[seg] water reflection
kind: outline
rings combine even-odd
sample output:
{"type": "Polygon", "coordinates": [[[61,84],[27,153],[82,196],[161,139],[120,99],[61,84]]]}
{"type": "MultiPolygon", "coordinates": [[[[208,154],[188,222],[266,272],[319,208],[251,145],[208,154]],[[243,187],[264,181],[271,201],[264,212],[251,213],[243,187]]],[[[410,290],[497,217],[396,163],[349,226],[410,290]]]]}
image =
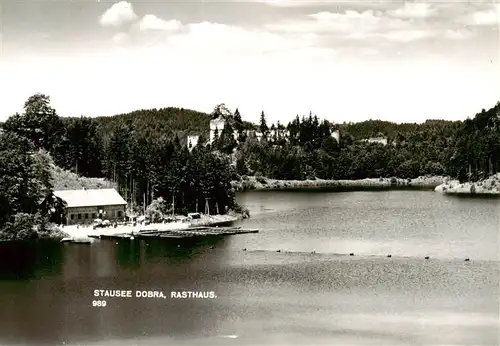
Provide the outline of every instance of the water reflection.
{"type": "MultiPolygon", "coordinates": [[[[114,246],[115,250],[115,257],[118,265],[123,267],[138,268],[144,260],[144,256],[140,255],[144,253],[143,242],[139,242],[132,240],[121,240],[116,242],[114,246]]],[[[112,244],[112,241],[104,241],[112,244]]]]}
{"type": "Polygon", "coordinates": [[[156,240],[154,239],[146,241],[146,249],[145,253],[148,261],[157,261],[155,260],[167,261],[171,263],[180,263],[195,258],[200,254],[206,252],[211,247],[221,248],[224,242],[222,237],[205,237],[203,238],[195,238],[180,240],[175,239],[163,240],[156,240]]]}
{"type": "Polygon", "coordinates": [[[53,275],[59,275],[62,271],[62,265],[64,262],[64,252],[59,243],[52,241],[33,241],[29,242],[10,242],[0,243],[0,280],[27,280],[42,276],[53,275]]]}
{"type": "Polygon", "coordinates": [[[197,299],[180,300],[135,298],[135,290],[160,290],[168,297],[173,290],[216,291],[218,295],[227,295],[222,287],[210,280],[210,276],[200,275],[207,266],[217,269],[224,256],[224,241],[219,238],[209,238],[201,240],[175,241],[154,240],[148,241],[122,241],[104,240],[88,245],[52,242],[48,244],[36,243],[2,244],[0,262],[2,279],[11,279],[0,284],[0,303],[3,315],[0,319],[1,342],[48,344],[67,342],[90,342],[112,338],[132,339],[146,335],[150,337],[167,334],[171,337],[179,337],[197,335],[201,336],[217,327],[217,310],[214,306],[214,301],[197,299]],[[94,289],[133,290],[132,299],[107,298],[107,308],[92,307],[94,289]],[[198,275],[199,280],[193,281],[193,275],[198,275]]]}
{"type": "Polygon", "coordinates": [[[419,257],[429,256],[443,258],[469,258],[488,260],[499,260],[500,199],[454,198],[427,191],[408,191],[329,193],[297,193],[284,191],[271,193],[267,192],[255,192],[238,194],[238,202],[249,207],[252,218],[244,221],[245,227],[260,229],[259,235],[234,237],[233,247],[275,251],[273,250],[336,253],[352,253],[370,255],[382,255],[391,254],[400,256],[419,257]],[[265,213],[261,211],[266,208],[274,209],[265,213]]]}
{"type": "Polygon", "coordinates": [[[498,344],[498,333],[492,321],[498,321],[498,286],[499,282],[498,251],[498,204],[493,201],[451,199],[419,192],[409,194],[380,192],[343,194],[259,194],[247,195],[243,203],[252,207],[252,219],[244,221],[244,228],[258,228],[260,233],[221,238],[217,237],[182,240],[103,240],[87,245],[36,242],[0,244],[0,344],[110,344],[111,340],[116,344],[243,344],[366,344],[375,342],[383,344],[498,344]],[[133,290],[158,290],[169,296],[172,290],[215,291],[218,299],[170,299],[108,298],[106,308],[92,308],[94,289],[133,290]],[[221,335],[238,335],[236,339],[220,339],[221,335]],[[331,255],[338,253],[356,252],[356,256],[331,255]],[[472,257],[470,262],[463,261],[464,254],[472,257]],[[481,254],[491,262],[478,259],[481,254]],[[424,261],[423,254],[432,256],[424,261]]]}

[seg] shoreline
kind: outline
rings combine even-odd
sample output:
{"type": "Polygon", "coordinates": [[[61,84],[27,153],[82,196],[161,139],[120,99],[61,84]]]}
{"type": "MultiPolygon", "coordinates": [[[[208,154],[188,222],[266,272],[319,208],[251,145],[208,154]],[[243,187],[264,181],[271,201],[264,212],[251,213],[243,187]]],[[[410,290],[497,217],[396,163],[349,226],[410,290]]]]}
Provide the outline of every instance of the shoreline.
{"type": "Polygon", "coordinates": [[[469,182],[461,183],[457,180],[452,180],[446,181],[439,185],[435,187],[434,191],[437,192],[448,195],[476,196],[483,196],[500,197],[500,172],[478,182],[469,182]]]}
{"type": "Polygon", "coordinates": [[[83,241],[89,239],[89,235],[93,235],[100,232],[105,235],[113,235],[117,233],[138,233],[140,229],[149,230],[155,229],[166,230],[182,230],[200,226],[213,227],[220,224],[233,223],[250,217],[249,213],[230,211],[229,213],[222,215],[211,215],[207,218],[203,219],[201,223],[197,225],[193,224],[180,222],[164,223],[152,223],[146,226],[138,224],[134,226],[131,224],[121,225],[117,228],[112,227],[108,227],[97,229],[93,229],[92,225],[69,225],[64,226],[51,224],[47,231],[43,231],[35,230],[37,235],[35,238],[19,239],[11,239],[3,238],[0,232],[0,243],[4,243],[20,241],[20,242],[34,240],[47,240],[60,241],[64,239],[75,241],[83,241]]]}
{"type": "Polygon", "coordinates": [[[423,176],[412,179],[390,178],[369,178],[357,180],[325,180],[321,179],[311,180],[281,180],[262,177],[250,176],[244,176],[241,180],[232,182],[233,188],[239,192],[255,190],[256,191],[299,190],[301,191],[314,190],[341,191],[385,190],[395,190],[399,189],[403,190],[416,189],[434,190],[437,187],[447,182],[450,178],[439,176],[431,176],[427,177],[423,176]]]}
{"type": "Polygon", "coordinates": [[[236,222],[245,218],[242,214],[233,213],[230,215],[225,215],[209,216],[209,219],[200,219],[203,221],[198,224],[188,223],[182,221],[167,223],[151,223],[147,225],[137,224],[134,226],[132,223],[119,225],[116,228],[112,226],[94,229],[92,225],[74,225],[64,226],[63,232],[67,234],[66,239],[74,241],[81,241],[89,239],[96,235],[112,236],[118,234],[128,234],[132,235],[141,233],[141,231],[185,231],[199,227],[217,227],[216,225],[236,222]]]}
{"type": "Polygon", "coordinates": [[[36,238],[26,238],[28,239],[16,238],[12,239],[4,238],[2,233],[0,231],[0,243],[17,242],[21,242],[33,240],[50,240],[59,241],[65,238],[70,236],[70,234],[66,232],[59,225],[51,224],[50,225],[49,229],[45,231],[35,230],[36,234],[36,238]]]}

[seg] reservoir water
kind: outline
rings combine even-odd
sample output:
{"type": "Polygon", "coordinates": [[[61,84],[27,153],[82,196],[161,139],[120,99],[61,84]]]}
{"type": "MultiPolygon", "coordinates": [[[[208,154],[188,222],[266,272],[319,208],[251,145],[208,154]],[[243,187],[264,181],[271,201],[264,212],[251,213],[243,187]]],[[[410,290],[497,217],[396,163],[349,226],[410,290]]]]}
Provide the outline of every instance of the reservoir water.
{"type": "Polygon", "coordinates": [[[90,245],[65,244],[46,242],[0,245],[0,344],[39,345],[272,345],[308,344],[341,345],[450,344],[499,345],[499,242],[500,200],[450,197],[427,191],[395,191],[324,193],[323,192],[252,192],[238,194],[239,201],[250,209],[251,219],[241,222],[245,228],[258,228],[261,233],[193,241],[98,241],[90,245]],[[171,291],[213,291],[217,298],[171,298],[171,291]],[[132,298],[94,297],[96,289],[132,290],[132,298]],[[161,291],[167,298],[135,298],[136,291],[161,291]],[[106,307],[92,307],[94,300],[106,300],[106,307]]]}

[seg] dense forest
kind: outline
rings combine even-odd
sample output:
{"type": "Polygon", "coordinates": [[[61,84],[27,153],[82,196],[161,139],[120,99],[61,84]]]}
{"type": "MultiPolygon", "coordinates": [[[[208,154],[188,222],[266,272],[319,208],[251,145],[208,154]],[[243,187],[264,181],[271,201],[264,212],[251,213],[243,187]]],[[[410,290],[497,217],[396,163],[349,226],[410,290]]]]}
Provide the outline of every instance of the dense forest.
{"type": "Polygon", "coordinates": [[[124,197],[133,205],[149,204],[161,196],[166,202],[175,197],[176,213],[203,210],[207,201],[211,209],[221,212],[236,208],[231,181],[240,179],[244,175],[264,176],[277,179],[358,179],[374,177],[389,177],[412,178],[424,175],[448,175],[464,180],[477,180],[500,169],[500,103],[464,121],[430,120],[422,124],[398,124],[386,121],[372,120],[359,123],[333,124],[314,115],[297,116],[288,124],[268,124],[263,111],[258,125],[246,122],[238,110],[230,111],[223,105],[216,106],[211,114],[176,108],[145,110],[109,117],[87,118],[61,118],[50,104],[50,97],[37,93],[26,101],[23,113],[13,115],[3,124],[0,139],[0,185],[1,213],[0,228],[16,229],[16,225],[34,221],[26,215],[32,215],[47,220],[54,217],[49,211],[62,207],[52,193],[53,185],[49,180],[51,163],[85,177],[104,177],[116,184],[124,197]],[[210,120],[222,116],[227,124],[211,145],[206,144],[210,120]],[[200,144],[193,148],[188,148],[186,135],[200,134],[200,144]],[[363,140],[372,137],[385,137],[388,144],[372,143],[363,140]],[[339,131],[340,137],[337,143],[332,131],[339,131]],[[248,129],[262,133],[261,139],[248,129]]]}

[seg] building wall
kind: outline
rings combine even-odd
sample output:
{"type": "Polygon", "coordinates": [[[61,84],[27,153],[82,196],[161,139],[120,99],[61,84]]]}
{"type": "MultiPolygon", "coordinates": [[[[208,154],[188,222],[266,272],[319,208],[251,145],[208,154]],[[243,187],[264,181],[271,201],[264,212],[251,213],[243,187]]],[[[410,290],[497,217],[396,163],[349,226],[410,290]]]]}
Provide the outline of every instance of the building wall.
{"type": "Polygon", "coordinates": [[[387,145],[387,141],[388,142],[386,138],[370,138],[366,140],[367,142],[372,143],[378,143],[383,145],[387,145]]]}
{"type": "Polygon", "coordinates": [[[341,142],[340,141],[340,134],[338,130],[337,131],[333,131],[331,132],[331,136],[336,139],[337,143],[341,142]]]}
{"type": "Polygon", "coordinates": [[[197,146],[199,139],[199,135],[192,135],[187,137],[187,145],[190,152],[195,146],[197,146]],[[191,143],[191,148],[190,146],[191,143]]]}
{"type": "Polygon", "coordinates": [[[246,133],[248,137],[256,136],[254,137],[259,141],[260,141],[262,137],[262,133],[260,132],[258,132],[254,130],[247,130],[246,133]]]}
{"type": "Polygon", "coordinates": [[[273,139],[275,135],[277,139],[283,139],[287,140],[289,136],[289,131],[281,129],[282,130],[270,130],[269,133],[269,138],[273,139]]]}
{"type": "Polygon", "coordinates": [[[100,216],[104,220],[117,221],[121,221],[125,219],[125,205],[117,205],[113,206],[87,207],[72,207],[67,208],[66,219],[66,225],[81,224],[89,224],[93,222],[93,220],[100,217],[99,212],[101,210],[103,211],[103,215],[100,216]]]}
{"type": "Polygon", "coordinates": [[[222,131],[224,128],[225,122],[223,119],[219,118],[218,119],[212,120],[210,123],[210,144],[213,143],[213,142],[215,138],[215,131],[217,128],[218,136],[220,136],[222,131]]]}

